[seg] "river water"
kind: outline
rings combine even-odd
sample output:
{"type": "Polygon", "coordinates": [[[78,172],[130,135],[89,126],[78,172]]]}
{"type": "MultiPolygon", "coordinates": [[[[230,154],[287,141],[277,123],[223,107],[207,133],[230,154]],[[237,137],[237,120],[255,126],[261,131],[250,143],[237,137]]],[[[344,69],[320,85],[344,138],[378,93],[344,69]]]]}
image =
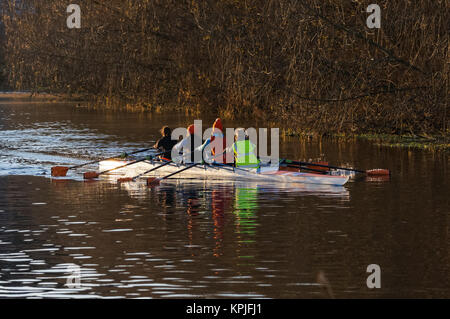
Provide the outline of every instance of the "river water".
{"type": "MultiPolygon", "coordinates": [[[[362,168],[388,168],[393,172],[390,180],[375,180],[356,175],[343,187],[292,187],[241,182],[170,179],[154,188],[112,183],[107,181],[83,182],[77,173],[64,180],[50,179],[49,172],[53,165],[70,165],[151,146],[158,137],[158,130],[164,123],[173,127],[187,126],[193,119],[180,114],[155,115],[117,112],[107,113],[67,104],[25,103],[2,100],[0,110],[0,297],[57,298],[136,298],[391,298],[450,298],[449,180],[448,157],[430,152],[378,146],[364,141],[339,142],[334,140],[309,141],[287,138],[281,140],[280,156],[299,160],[324,159],[333,164],[362,168]],[[368,276],[367,267],[372,264],[379,264],[381,288],[369,289],[366,282],[368,276]]],[[[226,127],[264,126],[264,123],[225,122],[226,127]]],[[[212,122],[213,118],[203,118],[204,123],[212,122]]]]}

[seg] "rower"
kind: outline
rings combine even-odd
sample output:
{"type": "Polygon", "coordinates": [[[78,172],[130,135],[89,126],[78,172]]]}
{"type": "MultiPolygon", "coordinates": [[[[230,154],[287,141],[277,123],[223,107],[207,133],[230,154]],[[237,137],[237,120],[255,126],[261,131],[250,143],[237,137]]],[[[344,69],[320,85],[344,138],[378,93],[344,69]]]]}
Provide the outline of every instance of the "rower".
{"type": "Polygon", "coordinates": [[[211,135],[200,147],[196,148],[196,151],[202,152],[205,161],[209,162],[213,162],[226,163],[226,155],[224,151],[226,147],[226,140],[223,133],[223,127],[221,119],[217,118],[214,123],[212,129],[211,135]],[[203,150],[210,144],[211,149],[206,152],[203,150]],[[220,156],[221,153],[224,156],[220,156]]]}
{"type": "Polygon", "coordinates": [[[202,155],[197,148],[196,150],[194,145],[200,145],[202,141],[200,137],[195,134],[195,125],[190,125],[187,129],[187,136],[173,147],[171,154],[172,154],[172,159],[180,159],[180,153],[182,153],[182,162],[187,163],[194,163],[196,159],[201,161],[202,155]]]}
{"type": "Polygon", "coordinates": [[[171,139],[171,130],[168,126],[164,126],[160,131],[162,138],[161,138],[155,143],[154,148],[160,150],[165,153],[159,158],[161,159],[170,161],[172,159],[171,154],[172,149],[177,143],[177,141],[171,139]]]}
{"type": "Polygon", "coordinates": [[[226,153],[227,152],[233,151],[235,160],[235,166],[241,168],[260,168],[260,162],[257,157],[255,153],[256,147],[249,139],[249,137],[242,128],[238,128],[235,132],[235,138],[234,136],[235,142],[231,147],[226,149],[226,153]]]}
{"type": "Polygon", "coordinates": [[[211,143],[213,143],[213,145],[211,151],[212,156],[219,162],[226,164],[226,153],[225,155],[224,151],[226,148],[226,139],[224,136],[223,131],[223,127],[222,122],[220,118],[217,118],[214,123],[213,126],[213,130],[211,136],[211,143]],[[219,156],[219,155],[223,153],[223,154],[222,158],[218,157],[217,159],[216,156],[219,156]],[[217,150],[216,146],[218,146],[217,150]]]}

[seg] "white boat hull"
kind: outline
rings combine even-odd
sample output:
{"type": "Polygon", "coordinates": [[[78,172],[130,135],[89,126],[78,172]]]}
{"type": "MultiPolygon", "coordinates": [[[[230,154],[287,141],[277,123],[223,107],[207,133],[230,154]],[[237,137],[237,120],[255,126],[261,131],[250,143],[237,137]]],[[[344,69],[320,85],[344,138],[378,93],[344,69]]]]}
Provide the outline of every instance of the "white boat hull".
{"type": "MultiPolygon", "coordinates": [[[[255,169],[236,169],[230,166],[225,167],[219,166],[198,165],[174,176],[174,178],[193,178],[216,179],[230,179],[273,182],[311,184],[330,185],[343,186],[348,180],[349,176],[336,176],[286,171],[280,170],[278,166],[272,166],[262,167],[258,173],[255,169]]],[[[143,161],[109,172],[107,175],[115,177],[133,177],[160,166],[162,162],[143,161]]],[[[186,167],[186,165],[169,164],[145,175],[141,177],[151,177],[168,175],[186,167]]],[[[125,160],[107,160],[99,163],[99,171],[102,172],[133,162],[125,160]]]]}

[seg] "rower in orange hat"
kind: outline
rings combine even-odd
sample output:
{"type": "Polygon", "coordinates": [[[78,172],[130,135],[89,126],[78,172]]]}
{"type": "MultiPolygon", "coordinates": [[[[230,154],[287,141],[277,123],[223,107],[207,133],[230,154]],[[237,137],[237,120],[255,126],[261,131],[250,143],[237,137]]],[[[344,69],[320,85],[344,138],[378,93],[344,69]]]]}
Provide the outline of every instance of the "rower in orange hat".
{"type": "Polygon", "coordinates": [[[182,161],[185,163],[193,163],[195,158],[194,155],[196,151],[195,146],[195,139],[199,137],[195,137],[195,128],[194,124],[188,126],[187,131],[187,136],[173,147],[172,150],[172,158],[176,159],[178,158],[179,160],[179,156],[174,156],[174,154],[178,155],[178,154],[182,153],[182,161]]]}
{"type": "Polygon", "coordinates": [[[202,145],[194,150],[198,152],[202,152],[203,158],[206,162],[211,163],[215,162],[224,163],[226,162],[226,155],[224,154],[222,159],[221,153],[222,155],[226,147],[226,141],[223,132],[223,127],[221,119],[217,118],[214,123],[212,130],[211,135],[202,145]],[[208,145],[209,148],[205,150],[208,145]]]}

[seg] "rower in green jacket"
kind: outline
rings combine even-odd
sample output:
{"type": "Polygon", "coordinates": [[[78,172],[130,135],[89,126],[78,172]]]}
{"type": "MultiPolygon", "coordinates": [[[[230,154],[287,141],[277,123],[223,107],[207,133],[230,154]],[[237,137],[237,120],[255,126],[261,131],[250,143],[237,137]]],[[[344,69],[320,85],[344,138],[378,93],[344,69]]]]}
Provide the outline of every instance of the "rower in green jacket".
{"type": "Polygon", "coordinates": [[[248,135],[245,134],[245,130],[240,128],[236,130],[235,135],[235,141],[231,148],[231,150],[227,148],[227,151],[233,151],[235,160],[235,166],[241,168],[259,168],[260,162],[257,157],[256,152],[256,147],[249,139],[248,135]]]}

